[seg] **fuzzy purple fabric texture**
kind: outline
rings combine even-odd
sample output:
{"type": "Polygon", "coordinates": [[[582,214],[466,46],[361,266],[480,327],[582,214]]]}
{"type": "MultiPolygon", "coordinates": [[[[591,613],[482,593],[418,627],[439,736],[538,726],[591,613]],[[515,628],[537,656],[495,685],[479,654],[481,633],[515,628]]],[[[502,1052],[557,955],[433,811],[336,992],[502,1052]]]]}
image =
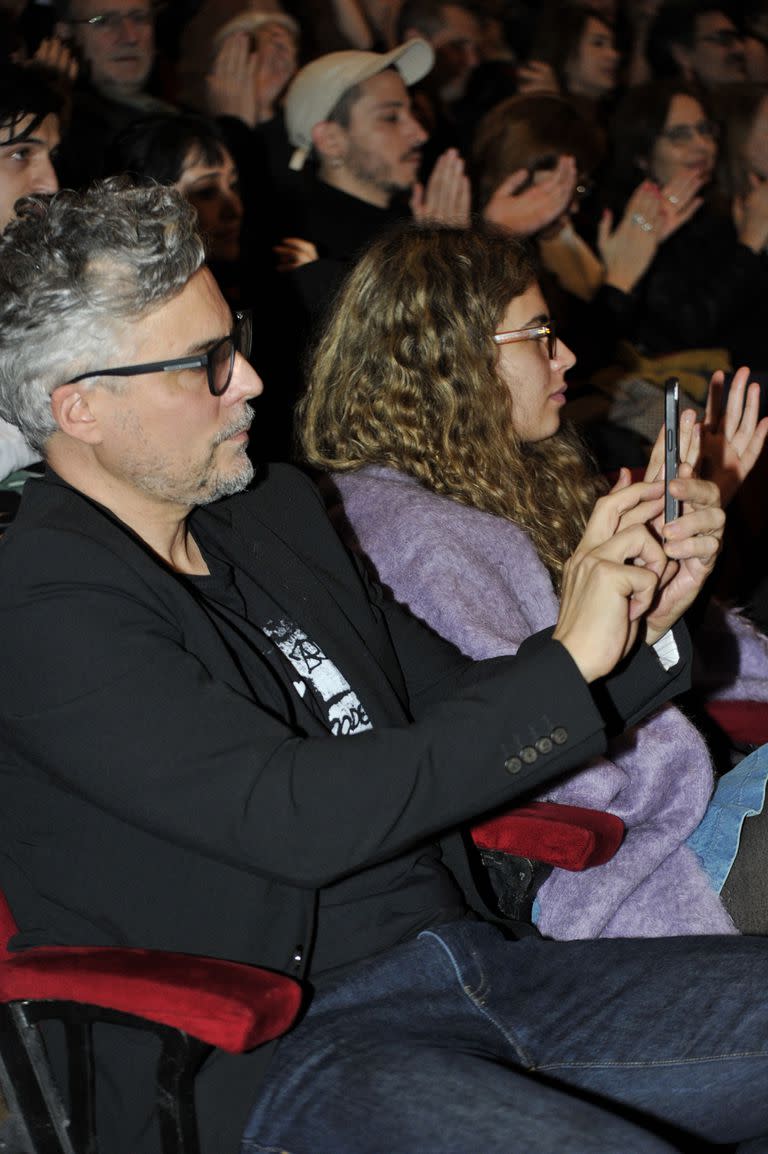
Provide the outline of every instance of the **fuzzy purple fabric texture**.
{"type": "MultiPolygon", "coordinates": [[[[712,768],[705,742],[693,725],[674,706],[667,706],[611,744],[610,756],[594,761],[581,772],[549,788],[541,798],[610,811],[623,818],[628,832],[616,856],[605,865],[577,873],[555,869],[539,891],[539,929],[547,936],[563,940],[603,937],[646,937],[737,932],[693,852],[683,843],[700,822],[712,792],[712,768]]],[[[427,489],[414,479],[393,469],[371,466],[356,472],[333,475],[347,520],[360,546],[396,599],[474,659],[513,653],[528,635],[555,624],[559,604],[548,574],[525,531],[505,519],[470,508],[427,489]]]]}

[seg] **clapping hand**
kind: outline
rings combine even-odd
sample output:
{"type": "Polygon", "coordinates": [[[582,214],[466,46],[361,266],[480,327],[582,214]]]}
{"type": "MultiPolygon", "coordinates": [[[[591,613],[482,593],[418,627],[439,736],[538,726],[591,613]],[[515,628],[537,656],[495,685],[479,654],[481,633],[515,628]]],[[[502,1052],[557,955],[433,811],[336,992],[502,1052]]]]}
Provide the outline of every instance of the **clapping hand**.
{"type": "Polygon", "coordinates": [[[470,183],[464,169],[464,161],[456,149],[448,149],[438,158],[425,188],[418,182],[414,187],[409,205],[415,219],[443,224],[464,229],[469,226],[471,194],[470,183]]]}
{"type": "Polygon", "coordinates": [[[555,168],[539,182],[519,191],[531,179],[528,169],[518,170],[505,179],[494,192],[483,212],[485,219],[517,235],[532,235],[547,227],[563,216],[573,199],[577,178],[576,160],[570,156],[560,156],[555,168]]]}
{"type": "Polygon", "coordinates": [[[768,435],[768,416],[758,421],[760,401],[760,386],[758,382],[749,383],[749,369],[741,366],[734,375],[725,407],[722,403],[724,387],[724,373],[716,371],[711,378],[701,436],[701,474],[718,485],[723,506],[728,505],[758,460],[768,435]]]}

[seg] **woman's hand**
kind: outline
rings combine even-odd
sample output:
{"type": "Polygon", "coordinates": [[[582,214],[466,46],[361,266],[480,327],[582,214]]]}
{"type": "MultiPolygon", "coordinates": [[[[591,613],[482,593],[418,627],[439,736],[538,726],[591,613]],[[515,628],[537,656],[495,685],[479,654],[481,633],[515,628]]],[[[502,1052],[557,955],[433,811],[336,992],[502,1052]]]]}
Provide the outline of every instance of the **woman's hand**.
{"type": "Polygon", "coordinates": [[[598,225],[597,245],[605,267],[605,283],[629,293],[646,272],[657,251],[665,224],[665,214],[661,193],[657,186],[649,181],[644,181],[633,193],[618,225],[614,229],[612,214],[606,209],[598,225]]]}
{"type": "MultiPolygon", "coordinates": [[[[698,427],[693,410],[686,410],[681,417],[681,461],[678,478],[670,482],[670,491],[680,502],[680,516],[673,522],[665,523],[663,515],[663,495],[656,510],[650,502],[629,507],[622,513],[619,524],[622,529],[643,521],[663,549],[666,560],[659,577],[658,589],[646,619],[646,640],[651,645],[669,630],[695,599],[712,570],[721,548],[725,519],[717,486],[694,476],[692,461],[698,456],[698,427]]],[[[664,427],[654,447],[646,476],[654,478],[642,484],[660,485],[663,472],[664,427]]],[[[622,469],[611,493],[633,490],[629,470],[622,469]]]]}
{"type": "Polygon", "coordinates": [[[563,216],[574,196],[577,174],[575,159],[571,156],[560,156],[556,166],[541,182],[532,184],[522,192],[517,192],[531,177],[527,169],[518,170],[503,181],[494,192],[483,212],[484,218],[516,235],[531,235],[537,233],[563,216]]]}
{"type": "Polygon", "coordinates": [[[758,382],[748,383],[749,369],[741,366],[734,375],[725,407],[723,409],[724,374],[720,371],[714,373],[711,379],[701,436],[701,472],[704,477],[715,482],[719,488],[723,507],[728,505],[758,460],[768,435],[768,416],[758,421],[761,388],[758,382]]]}
{"type": "Polygon", "coordinates": [[[706,182],[699,173],[684,173],[674,178],[661,188],[662,210],[659,222],[659,243],[663,243],[695,214],[704,202],[698,194],[706,182]]]}
{"type": "Polygon", "coordinates": [[[669,562],[660,580],[657,593],[646,619],[646,639],[651,645],[667,632],[694,601],[713,569],[722,546],[725,518],[717,485],[693,476],[690,464],[683,463],[678,478],[670,482],[670,491],[680,502],[681,516],[662,526],[663,548],[669,562]]]}
{"type": "Polygon", "coordinates": [[[553,637],[564,645],[588,682],[609,673],[634,644],[642,617],[651,607],[661,576],[665,573],[668,562],[661,544],[648,529],[646,522],[657,516],[663,507],[663,486],[660,482],[630,484],[628,471],[622,471],[619,481],[609,493],[597,501],[580,543],[564,567],[560,609],[553,637]]]}
{"type": "Polygon", "coordinates": [[[698,174],[684,174],[675,178],[661,189],[651,181],[644,181],[632,194],[621,220],[614,230],[612,213],[605,211],[598,227],[598,247],[606,269],[605,282],[627,293],[631,291],[647,270],[656,254],[658,247],[693,216],[703,202],[698,194],[704,182],[698,174]]]}

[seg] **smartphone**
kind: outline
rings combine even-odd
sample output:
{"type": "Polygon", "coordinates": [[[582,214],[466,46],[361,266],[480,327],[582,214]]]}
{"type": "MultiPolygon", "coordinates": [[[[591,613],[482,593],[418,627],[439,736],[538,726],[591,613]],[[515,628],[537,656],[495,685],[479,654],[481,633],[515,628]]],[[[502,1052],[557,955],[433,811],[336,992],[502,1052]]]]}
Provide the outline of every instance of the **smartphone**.
{"type": "Polygon", "coordinates": [[[677,518],[679,514],[679,502],[669,493],[669,483],[678,476],[679,458],[679,379],[671,376],[665,383],[665,466],[664,471],[665,493],[665,524],[677,518]]]}

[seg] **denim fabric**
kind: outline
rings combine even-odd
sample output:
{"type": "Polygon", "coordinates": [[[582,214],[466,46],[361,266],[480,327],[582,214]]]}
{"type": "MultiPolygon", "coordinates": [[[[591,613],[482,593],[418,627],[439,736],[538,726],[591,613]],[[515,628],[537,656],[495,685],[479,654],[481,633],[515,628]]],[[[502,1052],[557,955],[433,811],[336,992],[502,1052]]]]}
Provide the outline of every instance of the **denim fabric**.
{"type": "Polygon", "coordinates": [[[746,818],[763,812],[768,776],[768,745],[763,745],[754,751],[736,766],[721,777],[701,824],[688,839],[687,843],[699,857],[716,891],[720,892],[736,857],[743,823],[746,818]]]}
{"type": "Polygon", "coordinates": [[[244,1136],[241,1154],[513,1154],[584,1154],[588,1151],[655,1152],[684,1148],[701,1150],[703,1141],[734,1142],[768,1135],[768,951],[765,938],[696,938],[562,942],[531,938],[509,943],[493,926],[467,920],[432,930],[355,968],[351,974],[318,994],[301,1024],[280,1043],[244,1136]],[[687,1139],[671,1136],[670,1125],[697,1138],[687,1139]]]}

